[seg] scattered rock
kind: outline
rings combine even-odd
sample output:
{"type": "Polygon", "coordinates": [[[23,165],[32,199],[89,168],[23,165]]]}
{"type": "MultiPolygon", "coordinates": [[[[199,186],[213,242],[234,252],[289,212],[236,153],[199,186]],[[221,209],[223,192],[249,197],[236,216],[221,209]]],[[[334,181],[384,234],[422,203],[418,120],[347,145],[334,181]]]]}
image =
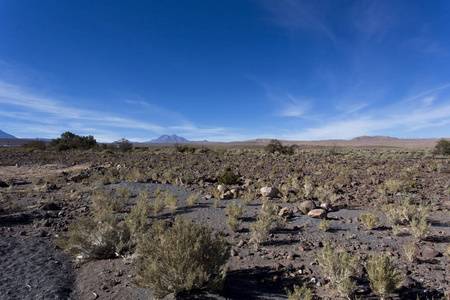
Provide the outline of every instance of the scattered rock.
{"type": "Polygon", "coordinates": [[[433,258],[443,255],[440,252],[426,245],[422,251],[422,257],[430,259],[433,258]]]}
{"type": "Polygon", "coordinates": [[[279,262],[275,262],[272,266],[273,269],[277,271],[281,270],[281,269],[285,267],[280,263],[279,262]]]}
{"type": "Polygon", "coordinates": [[[265,197],[276,198],[280,193],[280,192],[277,188],[273,187],[263,187],[260,189],[261,195],[265,197]]]}
{"type": "Polygon", "coordinates": [[[288,218],[289,219],[293,217],[293,212],[290,208],[286,207],[285,207],[281,209],[278,214],[279,216],[288,218]]]}
{"type": "Polygon", "coordinates": [[[222,193],[220,197],[221,200],[224,200],[233,199],[233,193],[230,191],[226,191],[222,193]]]}
{"type": "Polygon", "coordinates": [[[329,203],[323,203],[319,206],[328,212],[332,212],[334,211],[334,207],[329,203]]]}
{"type": "Polygon", "coordinates": [[[227,191],[227,187],[224,185],[218,185],[217,190],[221,191],[219,192],[223,192],[227,191]]]}
{"type": "Polygon", "coordinates": [[[298,205],[299,210],[305,214],[307,214],[312,210],[316,208],[316,207],[315,203],[311,200],[307,200],[302,202],[298,205]]]}
{"type": "Polygon", "coordinates": [[[80,174],[72,176],[70,178],[71,181],[78,182],[89,177],[89,175],[87,174],[80,174]]]}
{"type": "Polygon", "coordinates": [[[308,212],[308,216],[312,218],[316,218],[323,219],[327,217],[327,212],[323,209],[314,209],[308,212]]]}

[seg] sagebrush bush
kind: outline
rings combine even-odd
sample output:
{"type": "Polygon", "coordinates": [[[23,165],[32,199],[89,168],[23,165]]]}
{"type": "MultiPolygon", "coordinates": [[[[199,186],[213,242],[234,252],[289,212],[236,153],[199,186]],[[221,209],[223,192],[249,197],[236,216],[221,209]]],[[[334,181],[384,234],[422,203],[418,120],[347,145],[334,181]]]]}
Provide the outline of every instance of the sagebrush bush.
{"type": "Polygon", "coordinates": [[[229,216],[226,222],[226,223],[228,227],[231,231],[235,232],[239,230],[242,223],[242,220],[238,220],[237,218],[233,216],[229,216]]]}
{"type": "Polygon", "coordinates": [[[430,206],[409,204],[408,202],[404,201],[401,205],[391,204],[384,205],[382,208],[391,224],[394,225],[407,225],[415,218],[426,217],[430,216],[429,215],[430,206]]]}
{"type": "Polygon", "coordinates": [[[227,215],[232,217],[237,218],[241,216],[244,212],[244,208],[242,205],[242,204],[231,203],[226,206],[225,211],[227,215]]]}
{"type": "Polygon", "coordinates": [[[150,222],[148,218],[149,214],[153,211],[154,207],[151,202],[148,201],[149,197],[147,192],[141,192],[136,201],[136,205],[131,208],[131,212],[127,214],[124,218],[125,222],[130,230],[132,236],[137,236],[141,234],[147,230],[149,226],[150,222]]]}
{"type": "Polygon", "coordinates": [[[115,212],[119,212],[124,209],[125,205],[122,201],[114,197],[111,190],[103,188],[98,188],[93,191],[91,196],[92,204],[93,202],[94,214],[98,217],[104,214],[109,214],[115,212]]]}
{"type": "Polygon", "coordinates": [[[370,230],[377,226],[380,219],[378,216],[373,213],[363,213],[361,214],[360,215],[360,219],[362,223],[366,226],[366,228],[370,230]]]}
{"type": "Polygon", "coordinates": [[[329,230],[331,227],[332,220],[322,220],[318,225],[318,227],[320,230],[325,232],[329,230]]]}
{"type": "Polygon", "coordinates": [[[166,191],[164,195],[164,202],[168,208],[171,213],[173,214],[178,207],[178,203],[179,201],[177,197],[170,193],[166,191]]]}
{"type": "Polygon", "coordinates": [[[425,215],[421,215],[413,218],[410,223],[411,227],[411,232],[413,236],[419,240],[422,240],[429,236],[429,231],[430,225],[427,221],[427,216],[425,215]]]}
{"type": "Polygon", "coordinates": [[[323,275],[329,279],[331,283],[335,285],[339,292],[348,298],[353,292],[357,285],[352,280],[350,276],[354,274],[356,266],[358,262],[358,258],[351,254],[343,251],[336,251],[336,246],[327,240],[324,240],[324,247],[322,251],[318,253],[317,258],[322,269],[323,275]]]}
{"type": "Polygon", "coordinates": [[[399,192],[407,192],[408,190],[408,185],[404,182],[400,180],[393,179],[389,179],[384,183],[379,186],[380,190],[381,191],[385,194],[395,194],[399,192]]]}
{"type": "Polygon", "coordinates": [[[288,298],[288,300],[311,300],[313,299],[312,294],[312,290],[308,288],[306,282],[301,286],[295,285],[293,287],[293,291],[287,288],[285,288],[288,298]]]}
{"type": "Polygon", "coordinates": [[[160,221],[153,224],[150,231],[141,239],[138,245],[138,252],[139,258],[137,283],[142,286],[151,285],[155,297],[162,298],[171,293],[176,297],[182,294],[198,291],[204,289],[215,289],[220,288],[226,274],[226,264],[230,255],[229,247],[219,234],[213,234],[212,228],[194,223],[187,219],[176,218],[172,226],[160,221]]]}
{"type": "Polygon", "coordinates": [[[59,246],[75,256],[81,255],[83,259],[104,259],[116,257],[116,253],[120,254],[125,251],[130,240],[130,232],[127,226],[120,222],[112,215],[103,215],[100,220],[86,217],[78,220],[70,225],[68,231],[62,234],[58,242],[59,246]]]}
{"type": "Polygon", "coordinates": [[[415,257],[416,259],[417,252],[417,248],[414,242],[410,242],[412,243],[405,244],[403,247],[403,251],[404,250],[406,256],[410,262],[414,261],[415,257]]]}
{"type": "Polygon", "coordinates": [[[252,223],[250,226],[251,237],[250,242],[256,245],[258,245],[266,241],[272,231],[280,229],[284,227],[287,219],[278,215],[279,206],[275,204],[264,204],[261,209],[260,213],[257,218],[256,222],[252,223]]]}
{"type": "Polygon", "coordinates": [[[401,286],[401,280],[399,274],[393,261],[388,255],[377,255],[379,254],[370,256],[366,267],[368,274],[371,287],[374,293],[378,295],[384,300],[385,296],[393,292],[401,286]]]}
{"type": "Polygon", "coordinates": [[[187,202],[189,206],[193,206],[198,202],[199,194],[200,193],[198,193],[190,195],[187,199],[187,202]]]}

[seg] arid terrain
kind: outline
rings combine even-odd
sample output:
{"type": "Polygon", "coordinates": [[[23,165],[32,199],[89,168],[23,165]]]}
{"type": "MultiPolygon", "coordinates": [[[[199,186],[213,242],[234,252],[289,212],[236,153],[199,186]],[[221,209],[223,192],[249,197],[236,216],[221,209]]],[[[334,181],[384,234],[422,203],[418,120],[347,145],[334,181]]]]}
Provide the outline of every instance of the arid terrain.
{"type": "Polygon", "coordinates": [[[164,220],[171,222],[177,217],[188,218],[196,223],[211,226],[215,232],[222,232],[230,248],[229,267],[222,291],[190,294],[185,298],[208,299],[289,299],[286,290],[305,283],[315,299],[380,299],[368,275],[369,258],[386,254],[394,264],[400,282],[385,296],[390,299],[450,299],[450,157],[433,154],[432,149],[437,141],[370,141],[362,139],[344,145],[338,142],[299,144],[292,155],[264,151],[267,141],[243,144],[190,145],[186,148],[170,146],[141,147],[125,153],[108,150],[59,152],[17,148],[0,148],[0,295],[1,299],[153,299],[152,286],[137,286],[138,255],[131,246],[115,253],[114,257],[90,258],[70,253],[59,241],[81,217],[94,219],[105,211],[123,224],[142,198],[155,207],[162,195],[175,197],[178,201],[173,206],[169,202],[145,216],[148,223],[164,220]],[[345,253],[355,259],[348,277],[353,285],[349,292],[336,281],[320,258],[330,242],[335,253],[345,253]],[[258,231],[255,225],[268,208],[275,209],[266,235],[258,231]],[[231,205],[242,207],[233,228],[229,221],[231,205]]]}

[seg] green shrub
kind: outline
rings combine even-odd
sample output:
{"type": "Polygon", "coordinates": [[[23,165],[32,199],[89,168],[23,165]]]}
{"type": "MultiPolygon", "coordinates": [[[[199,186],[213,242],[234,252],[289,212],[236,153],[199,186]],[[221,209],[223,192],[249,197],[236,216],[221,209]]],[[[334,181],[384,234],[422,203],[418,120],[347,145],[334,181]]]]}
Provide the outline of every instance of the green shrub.
{"type": "Polygon", "coordinates": [[[46,143],[43,141],[36,140],[22,145],[23,148],[36,150],[40,150],[42,151],[46,149],[46,143]]]}
{"type": "Polygon", "coordinates": [[[371,287],[374,293],[378,295],[384,300],[385,296],[393,292],[401,286],[401,279],[392,259],[386,255],[380,255],[378,254],[370,256],[366,267],[368,274],[371,287]]]}
{"type": "Polygon", "coordinates": [[[240,176],[231,171],[227,171],[222,174],[222,175],[218,177],[218,183],[220,184],[231,185],[239,183],[239,180],[240,176]]]}
{"type": "Polygon", "coordinates": [[[366,227],[366,228],[370,230],[378,225],[378,223],[380,220],[380,218],[376,215],[373,213],[364,213],[360,214],[360,219],[366,227]]]}
{"type": "Polygon", "coordinates": [[[61,138],[53,139],[50,144],[51,146],[56,148],[57,151],[62,151],[66,150],[75,149],[86,150],[98,147],[97,143],[93,136],[81,136],[74,134],[70,132],[66,132],[61,134],[61,138]]]}
{"type": "Polygon", "coordinates": [[[125,138],[121,138],[121,139],[115,142],[116,148],[118,151],[123,152],[129,152],[133,150],[133,144],[125,138]]]}
{"type": "Polygon", "coordinates": [[[280,141],[276,139],[272,139],[270,143],[265,147],[265,151],[272,154],[279,153],[279,154],[292,155],[295,153],[295,149],[299,148],[298,147],[297,145],[285,146],[284,147],[280,141]]]}
{"type": "Polygon", "coordinates": [[[204,289],[215,289],[220,288],[226,274],[226,264],[230,255],[229,247],[219,234],[213,234],[212,228],[196,224],[187,219],[176,218],[172,227],[161,221],[155,223],[147,234],[140,241],[138,248],[139,261],[137,274],[138,278],[137,283],[142,286],[151,286],[155,297],[162,298],[173,292],[175,297],[204,289]]]}
{"type": "Polygon", "coordinates": [[[450,155],[450,141],[442,138],[437,143],[434,149],[434,153],[440,155],[450,155]]]}
{"type": "Polygon", "coordinates": [[[355,267],[359,260],[355,256],[343,251],[336,251],[336,246],[327,240],[324,240],[324,247],[322,251],[318,253],[317,258],[322,269],[324,276],[328,278],[332,284],[336,286],[339,292],[346,297],[350,297],[356,287],[356,283],[352,281],[351,277],[355,271],[355,267]]]}
{"type": "Polygon", "coordinates": [[[293,291],[287,288],[285,288],[286,292],[287,292],[288,300],[311,300],[313,299],[312,294],[312,290],[308,288],[306,282],[302,285],[302,287],[295,285],[293,287],[293,291]]]}
{"type": "Polygon", "coordinates": [[[178,152],[183,153],[187,152],[188,153],[194,153],[196,150],[197,149],[193,146],[191,146],[184,144],[175,143],[174,146],[175,150],[178,152]]]}

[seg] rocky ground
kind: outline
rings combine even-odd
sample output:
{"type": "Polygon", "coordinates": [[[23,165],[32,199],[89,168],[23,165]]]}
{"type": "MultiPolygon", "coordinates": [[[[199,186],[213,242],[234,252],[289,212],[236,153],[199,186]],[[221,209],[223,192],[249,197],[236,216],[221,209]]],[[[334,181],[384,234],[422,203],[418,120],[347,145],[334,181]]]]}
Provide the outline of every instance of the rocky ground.
{"type": "Polygon", "coordinates": [[[267,155],[258,150],[200,150],[195,153],[179,153],[169,150],[136,151],[129,154],[105,152],[83,152],[59,153],[0,149],[0,253],[0,299],[151,299],[151,289],[136,287],[133,283],[136,273],[136,259],[132,254],[114,259],[79,262],[56,246],[59,236],[67,230],[68,225],[83,216],[92,216],[91,191],[96,188],[109,189],[116,195],[125,190],[129,194],[120,198],[126,207],[116,214],[122,219],[136,202],[137,195],[146,190],[152,202],[154,192],[160,187],[179,198],[178,208],[173,214],[166,208],[155,218],[170,219],[180,216],[210,225],[216,230],[225,232],[227,241],[232,245],[229,271],[222,293],[199,295],[203,299],[287,299],[285,288],[307,282],[317,299],[337,299],[339,294],[323,273],[316,257],[323,248],[324,239],[334,242],[339,248],[361,259],[354,276],[357,283],[356,296],[362,299],[378,299],[370,287],[365,268],[367,257],[374,253],[386,253],[393,258],[403,280],[402,285],[390,298],[395,299],[443,299],[450,297],[449,245],[450,239],[449,159],[429,156],[427,151],[403,149],[373,149],[363,150],[341,149],[339,153],[309,150],[301,151],[292,156],[267,155]],[[432,209],[428,221],[431,225],[429,235],[421,241],[410,234],[410,226],[399,226],[400,233],[394,234],[392,225],[380,207],[389,202],[398,203],[407,197],[416,203],[427,204],[432,209]],[[283,228],[272,232],[268,241],[256,246],[250,243],[250,225],[255,222],[263,203],[275,203],[292,213],[283,228]],[[251,195],[251,201],[246,202],[240,231],[232,232],[226,224],[225,206],[234,202],[239,204],[246,195],[251,195]],[[301,204],[311,200],[316,206],[327,202],[324,218],[331,220],[331,228],[325,232],[317,227],[322,220],[302,213],[301,204]],[[238,183],[225,185],[221,201],[214,197],[214,189],[220,184],[216,181],[228,170],[238,175],[238,183]],[[375,227],[369,231],[359,219],[360,213],[374,212],[381,219],[375,227]],[[411,242],[415,243],[418,256],[411,262],[406,257],[402,246],[411,242]],[[278,187],[283,197],[263,197],[261,187],[278,187]],[[199,201],[192,207],[185,200],[196,192],[200,193],[199,201]],[[392,179],[404,184],[397,190],[385,186],[392,179]]]}

